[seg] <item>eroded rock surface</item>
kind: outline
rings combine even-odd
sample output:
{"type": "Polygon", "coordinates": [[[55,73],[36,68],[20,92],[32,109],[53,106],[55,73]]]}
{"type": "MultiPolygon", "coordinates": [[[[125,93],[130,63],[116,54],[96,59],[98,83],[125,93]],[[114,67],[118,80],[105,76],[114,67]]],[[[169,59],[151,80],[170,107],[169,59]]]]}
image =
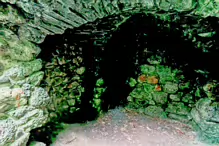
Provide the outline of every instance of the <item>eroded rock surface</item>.
{"type": "MultiPolygon", "coordinates": [[[[40,126],[47,121],[48,114],[45,108],[49,103],[50,98],[43,89],[39,87],[41,81],[44,73],[40,71],[42,67],[41,60],[36,58],[40,51],[39,47],[35,43],[42,43],[47,35],[61,34],[68,28],[73,28],[81,26],[83,24],[114,14],[128,13],[132,14],[141,11],[149,13],[153,13],[158,10],[170,11],[187,12],[191,15],[200,15],[201,17],[214,16],[219,17],[218,1],[210,0],[205,1],[201,0],[197,1],[191,0],[184,0],[179,2],[171,1],[162,1],[144,0],[140,1],[134,0],[130,1],[116,0],[112,1],[100,0],[95,1],[91,0],[87,1],[83,0],[79,1],[49,0],[45,1],[41,0],[0,0],[0,27],[3,27],[0,31],[0,114],[1,132],[0,145],[24,145],[28,139],[30,130],[40,126]]],[[[166,78],[160,74],[160,82],[166,82],[161,78],[166,78]]],[[[199,33],[204,37],[210,35],[199,33]]],[[[149,104],[155,105],[154,101],[149,104]]],[[[144,87],[152,89],[151,87],[144,87]]]]}
{"type": "Polygon", "coordinates": [[[25,146],[29,138],[30,132],[31,130],[41,126],[48,121],[48,114],[46,106],[51,105],[51,100],[47,93],[43,88],[39,87],[40,82],[43,78],[44,73],[40,71],[42,67],[42,63],[41,59],[34,59],[40,53],[40,49],[33,44],[26,40],[21,40],[11,31],[7,29],[0,29],[0,63],[1,65],[0,74],[0,126],[1,131],[0,138],[0,145],[3,146],[11,145],[14,146],[25,146]]]}
{"type": "Polygon", "coordinates": [[[205,98],[201,99],[197,102],[195,107],[192,109],[191,114],[195,123],[198,125],[200,132],[200,133],[202,136],[203,140],[211,142],[218,143],[219,137],[219,123],[218,125],[219,119],[219,106],[218,102],[215,102],[208,98],[205,98]]]}

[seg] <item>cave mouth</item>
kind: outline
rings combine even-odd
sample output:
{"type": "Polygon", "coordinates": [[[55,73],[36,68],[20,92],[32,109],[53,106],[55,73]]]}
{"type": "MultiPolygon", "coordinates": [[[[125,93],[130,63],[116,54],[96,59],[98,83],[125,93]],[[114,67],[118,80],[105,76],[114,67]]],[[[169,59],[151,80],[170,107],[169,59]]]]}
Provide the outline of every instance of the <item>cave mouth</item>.
{"type": "MultiPolygon", "coordinates": [[[[129,84],[129,78],[139,76],[140,65],[148,63],[147,59],[156,55],[162,56],[162,60],[161,65],[169,66],[174,69],[178,69],[182,70],[186,80],[188,80],[195,84],[202,86],[209,80],[218,80],[218,72],[215,66],[218,61],[218,33],[216,33],[212,38],[200,37],[198,35],[202,29],[206,32],[211,31],[219,32],[218,31],[218,22],[216,18],[208,18],[200,20],[198,18],[175,15],[170,16],[171,22],[162,20],[157,17],[140,13],[134,15],[117,28],[113,27],[112,20],[121,20],[120,16],[115,16],[96,21],[92,23],[86,24],[74,30],[67,29],[63,35],[47,36],[44,42],[40,45],[42,51],[39,57],[44,61],[45,79],[42,85],[56,101],[55,111],[51,109],[51,112],[56,114],[56,111],[60,111],[58,114],[58,121],[67,123],[84,122],[94,120],[98,115],[97,109],[91,102],[96,94],[101,101],[98,105],[105,111],[120,105],[127,105],[127,97],[133,89],[129,84]],[[208,76],[195,72],[195,70],[201,70],[209,72],[208,76]],[[104,89],[103,91],[97,94],[93,93],[95,88],[104,89]],[[185,35],[185,30],[192,30],[192,35],[196,37],[196,42],[189,32],[185,35]],[[103,79],[104,83],[100,85],[95,82],[99,79],[103,79]],[[76,96],[76,98],[67,98],[71,96],[76,96]],[[196,28],[202,26],[204,28],[196,28]],[[189,29],[193,27],[197,29],[189,29]]],[[[41,131],[43,138],[39,136],[39,128],[31,131],[32,139],[48,143],[52,143],[46,135],[51,136],[51,131],[54,131],[55,129],[41,131]]],[[[50,129],[52,124],[49,124],[50,129]]]]}

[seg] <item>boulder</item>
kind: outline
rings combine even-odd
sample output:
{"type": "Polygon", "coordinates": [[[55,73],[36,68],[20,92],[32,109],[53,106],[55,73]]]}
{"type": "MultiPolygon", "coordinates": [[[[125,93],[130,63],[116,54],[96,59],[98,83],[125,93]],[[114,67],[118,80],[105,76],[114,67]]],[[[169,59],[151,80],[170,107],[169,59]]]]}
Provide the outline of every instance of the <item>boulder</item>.
{"type": "Polygon", "coordinates": [[[153,96],[153,100],[154,100],[156,104],[161,105],[163,105],[167,103],[168,99],[168,94],[164,92],[155,92],[151,95],[153,96]]]}
{"type": "Polygon", "coordinates": [[[169,96],[172,101],[180,101],[181,100],[181,96],[178,94],[170,94],[169,96]]]}
{"type": "Polygon", "coordinates": [[[218,144],[219,140],[219,103],[217,102],[215,102],[208,98],[202,98],[197,102],[195,107],[192,109],[191,114],[192,117],[195,123],[199,126],[200,131],[200,138],[211,143],[217,142],[218,144]]]}
{"type": "Polygon", "coordinates": [[[172,93],[172,94],[177,92],[178,90],[178,84],[177,83],[167,82],[166,83],[164,86],[164,91],[167,93],[172,93]]]}
{"type": "Polygon", "coordinates": [[[146,107],[144,112],[147,116],[148,115],[152,117],[155,117],[166,118],[167,116],[163,109],[161,107],[155,106],[148,106],[147,109],[146,107]]]}
{"type": "Polygon", "coordinates": [[[179,102],[171,102],[173,103],[169,103],[167,109],[166,107],[166,112],[167,112],[180,115],[188,115],[191,109],[188,107],[183,104],[185,103],[179,102]]]}

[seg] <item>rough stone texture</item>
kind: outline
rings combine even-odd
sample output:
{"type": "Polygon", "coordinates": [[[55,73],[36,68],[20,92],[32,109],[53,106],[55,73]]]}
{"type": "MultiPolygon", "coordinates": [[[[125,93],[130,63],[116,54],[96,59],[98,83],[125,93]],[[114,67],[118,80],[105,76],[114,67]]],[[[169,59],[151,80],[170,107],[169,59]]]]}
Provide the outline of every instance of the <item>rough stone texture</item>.
{"type": "Polygon", "coordinates": [[[111,15],[129,11],[133,13],[143,10],[149,13],[158,10],[183,12],[192,11],[193,14],[200,15],[203,17],[212,16],[217,16],[218,9],[217,8],[219,3],[212,0],[205,1],[201,0],[197,1],[191,0],[183,0],[179,2],[173,1],[168,1],[152,0],[148,1],[144,0],[140,1],[136,0],[130,1],[118,0],[108,1],[104,0],[74,1],[51,0],[47,1],[38,0],[38,1],[31,0],[27,1],[11,1],[1,0],[0,2],[9,3],[14,4],[24,11],[24,13],[28,14],[29,18],[31,18],[28,22],[21,25],[18,32],[20,37],[34,42],[41,43],[44,39],[46,35],[51,34],[59,34],[63,33],[66,28],[72,28],[77,27],[88,22],[111,15]]]}
{"type": "Polygon", "coordinates": [[[47,145],[41,142],[37,142],[35,141],[31,143],[30,146],[45,146],[47,145]]]}
{"type": "Polygon", "coordinates": [[[153,106],[149,106],[145,109],[144,113],[147,115],[154,117],[166,118],[167,117],[165,112],[164,111],[161,107],[153,106]]]}
{"type": "Polygon", "coordinates": [[[153,94],[153,98],[156,103],[159,104],[163,105],[163,104],[167,103],[167,100],[168,94],[163,92],[156,92],[153,94]]]}
{"type": "Polygon", "coordinates": [[[0,89],[0,94],[1,92],[0,97],[1,102],[0,109],[0,113],[4,113],[14,108],[14,107],[18,107],[18,105],[19,103],[19,106],[25,105],[27,104],[27,100],[25,96],[22,96],[26,94],[25,93],[24,94],[22,88],[16,88],[10,89],[10,87],[3,87],[1,88],[0,89]],[[20,98],[19,101],[20,102],[18,102],[18,98],[20,98]],[[18,97],[19,96],[20,94],[20,97],[18,97]]]}
{"type": "Polygon", "coordinates": [[[0,145],[3,146],[20,146],[25,145],[29,138],[29,134],[28,132],[24,132],[22,129],[18,128],[15,120],[11,118],[9,118],[5,120],[1,120],[0,123],[0,137],[1,137],[0,141],[0,145]]]}
{"type": "Polygon", "coordinates": [[[170,82],[167,82],[164,86],[164,91],[168,93],[176,93],[178,90],[178,84],[170,82]]]}
{"type": "Polygon", "coordinates": [[[16,119],[18,119],[18,121],[16,121],[16,125],[20,127],[18,128],[24,129],[25,132],[29,132],[32,129],[42,126],[43,123],[44,125],[47,120],[47,117],[44,111],[40,109],[36,109],[35,107],[31,106],[23,106],[14,111],[9,112],[8,114],[12,117],[16,119]]]}
{"type": "Polygon", "coordinates": [[[183,98],[182,96],[182,101],[186,103],[194,103],[193,99],[194,99],[192,95],[190,94],[185,95],[183,98]]]}
{"type": "Polygon", "coordinates": [[[48,105],[51,101],[49,96],[47,92],[42,88],[37,88],[37,86],[31,94],[31,97],[29,99],[29,105],[33,106],[37,108],[42,108],[48,105]]]}
{"type": "Polygon", "coordinates": [[[8,29],[1,29],[0,32],[0,56],[11,56],[9,57],[13,60],[25,61],[29,61],[35,58],[40,52],[40,48],[36,46],[32,43],[25,39],[21,39],[15,34],[10,30],[8,29]]]}
{"type": "Polygon", "coordinates": [[[160,117],[160,115],[165,115],[169,118],[185,123],[190,124],[196,129],[200,129],[200,138],[204,139],[204,141],[208,141],[211,143],[218,143],[219,116],[219,103],[212,97],[217,97],[215,94],[213,89],[217,87],[217,83],[212,82],[205,85],[197,91],[197,86],[196,88],[188,81],[184,82],[182,77],[182,80],[177,79],[184,75],[179,71],[173,70],[169,67],[156,64],[157,65],[152,66],[148,65],[144,65],[140,66],[140,71],[137,84],[134,89],[131,93],[129,97],[129,102],[132,108],[132,106],[140,112],[144,111],[143,112],[148,115],[154,117],[160,117]],[[158,74],[159,84],[155,85],[145,83],[147,76],[150,76],[152,74],[158,74]],[[202,99],[201,91],[203,93],[205,92],[208,98],[202,99]],[[186,90],[190,89],[191,91],[186,93],[186,90]],[[201,98],[197,103],[197,97],[201,98]],[[154,66],[156,66],[156,70],[154,70],[154,66]],[[150,104],[150,102],[154,102],[154,104],[150,104]],[[159,85],[159,90],[156,89],[159,85]]]}
{"type": "MultiPolygon", "coordinates": [[[[0,98],[3,100],[9,99],[7,102],[0,102],[0,108],[5,112],[0,114],[5,118],[7,116],[6,111],[11,109],[10,116],[14,116],[22,112],[22,109],[28,109],[27,113],[23,115],[23,118],[19,118],[14,121],[9,118],[0,121],[7,130],[1,133],[0,145],[7,145],[6,142],[12,142],[13,137],[17,131],[16,130],[14,123],[21,123],[22,120],[26,122],[25,126],[20,127],[27,127],[26,133],[14,142],[12,145],[24,145],[28,138],[29,133],[29,129],[38,127],[46,121],[46,115],[44,115],[41,109],[38,109],[40,103],[47,103],[47,98],[45,92],[37,93],[43,89],[33,87],[39,85],[43,76],[43,72],[37,72],[42,68],[40,59],[36,60],[35,59],[41,50],[36,45],[30,42],[38,43],[42,43],[47,35],[61,34],[68,28],[74,28],[91,21],[111,15],[126,12],[133,13],[141,11],[148,13],[153,13],[159,10],[180,12],[187,12],[191,15],[195,14],[202,17],[213,16],[219,17],[219,2],[214,0],[201,0],[197,1],[191,0],[172,1],[160,0],[131,0],[133,1],[117,0],[110,1],[102,0],[77,0],[73,1],[67,0],[49,0],[45,1],[41,0],[0,0],[0,5],[3,3],[7,7],[0,6],[0,27],[1,26],[12,29],[0,29],[0,93],[1,91],[0,98]],[[37,107],[26,106],[26,102],[30,96],[32,104],[37,107]],[[21,93],[17,93],[21,89],[25,90],[25,94],[20,96],[21,93]],[[24,101],[18,104],[14,100],[14,98],[24,101]],[[19,110],[13,111],[12,108],[20,105],[19,110]],[[31,84],[30,88],[22,86],[26,83],[31,84]],[[38,95],[43,100],[34,101],[38,95]],[[33,93],[30,93],[31,89],[35,89],[33,93]],[[33,121],[38,119],[42,121],[33,121]]],[[[162,76],[160,75],[162,84],[162,76]]],[[[213,128],[213,134],[215,131],[213,128]]]]}
{"type": "Polygon", "coordinates": [[[38,60],[34,60],[30,62],[24,62],[17,64],[11,68],[5,71],[4,71],[2,76],[0,76],[0,83],[4,83],[9,82],[13,83],[17,81],[17,80],[21,80],[35,72],[41,69],[42,68],[41,61],[40,59],[36,59],[38,60]]]}
{"type": "Polygon", "coordinates": [[[166,107],[166,112],[177,114],[182,115],[188,115],[190,111],[190,109],[182,103],[181,102],[177,103],[179,102],[172,102],[170,105],[169,103],[167,109],[166,107]]]}
{"type": "Polygon", "coordinates": [[[219,141],[219,123],[218,125],[219,119],[219,107],[217,102],[213,102],[211,99],[207,98],[202,98],[204,99],[200,99],[196,104],[196,107],[193,108],[191,112],[191,115],[196,124],[199,126],[202,137],[205,141],[214,142],[218,143],[219,141]]]}
{"type": "Polygon", "coordinates": [[[6,6],[8,7],[3,9],[0,5],[0,23],[3,24],[14,24],[18,25],[26,23],[26,20],[22,17],[24,16],[19,15],[18,10],[14,9],[12,6],[8,5],[6,6]]]}
{"type": "Polygon", "coordinates": [[[179,94],[172,94],[169,96],[172,101],[180,101],[180,97],[181,98],[179,94]]]}
{"type": "Polygon", "coordinates": [[[22,143],[22,145],[25,145],[29,138],[30,133],[30,130],[34,129],[41,126],[47,122],[48,120],[48,113],[46,109],[45,110],[45,106],[47,106],[49,102],[51,102],[49,97],[47,93],[41,88],[39,88],[35,87],[35,89],[31,94],[31,87],[30,89],[30,84],[28,88],[28,84],[24,84],[22,88],[15,88],[11,89],[8,87],[2,87],[5,88],[1,90],[2,94],[0,94],[1,101],[1,114],[5,117],[1,117],[0,123],[1,121],[9,131],[12,127],[15,127],[14,130],[9,133],[16,135],[19,135],[14,137],[13,141],[12,140],[9,136],[7,136],[7,133],[3,133],[0,137],[8,137],[9,138],[3,141],[0,141],[0,145],[6,145],[6,143],[13,143],[13,145],[21,145],[18,143],[22,143]],[[7,125],[9,119],[9,122],[11,118],[11,124],[7,125]],[[27,105],[27,100],[29,103],[29,105],[27,105]],[[14,141],[16,142],[14,143],[12,142],[14,141]],[[22,131],[24,132],[19,132],[22,131]]]}
{"type": "Polygon", "coordinates": [[[149,75],[155,72],[155,67],[150,65],[142,65],[141,68],[141,72],[144,74],[149,75]]]}
{"type": "Polygon", "coordinates": [[[181,122],[189,124],[188,123],[190,122],[191,118],[190,116],[186,115],[180,115],[171,113],[167,115],[169,116],[168,117],[172,119],[174,119],[181,122]]]}
{"type": "MultiPolygon", "coordinates": [[[[29,138],[30,130],[34,129],[43,125],[48,121],[48,114],[45,108],[50,102],[50,98],[44,89],[36,86],[39,86],[44,74],[41,70],[42,66],[42,62],[41,59],[35,59],[40,52],[40,48],[36,46],[32,43],[26,40],[22,40],[15,34],[11,30],[5,29],[1,29],[0,32],[0,102],[0,126],[2,131],[0,137],[0,146],[8,146],[6,145],[14,146],[25,146],[29,138]]],[[[23,23],[18,21],[15,23],[23,23]]],[[[11,21],[6,23],[12,23],[11,21]]],[[[14,13],[11,12],[10,15],[14,13]]]]}
{"type": "Polygon", "coordinates": [[[16,127],[14,122],[11,118],[9,119],[10,118],[3,120],[0,121],[0,137],[1,135],[0,141],[0,145],[3,146],[7,142],[13,139],[14,135],[15,137],[16,127]]]}

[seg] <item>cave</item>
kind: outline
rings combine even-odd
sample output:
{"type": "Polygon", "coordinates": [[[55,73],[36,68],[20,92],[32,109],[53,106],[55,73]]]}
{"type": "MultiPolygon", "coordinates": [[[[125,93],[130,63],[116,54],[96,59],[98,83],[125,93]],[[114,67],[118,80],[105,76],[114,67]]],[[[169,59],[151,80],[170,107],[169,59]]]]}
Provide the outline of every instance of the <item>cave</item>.
{"type": "MultiPolygon", "coordinates": [[[[210,81],[218,81],[218,72],[215,68],[215,62],[219,62],[218,41],[218,28],[217,30],[218,19],[212,17],[201,20],[191,17],[186,17],[178,15],[170,15],[170,21],[162,20],[158,17],[149,14],[137,13],[128,19],[118,27],[114,28],[112,22],[121,19],[119,16],[112,16],[97,20],[94,22],[83,25],[76,29],[67,29],[63,35],[57,35],[47,36],[44,42],[40,44],[42,51],[39,57],[43,60],[45,75],[42,86],[48,89],[50,96],[54,96],[55,100],[59,98],[61,99],[57,105],[59,111],[55,120],[43,127],[32,130],[32,136],[30,140],[42,141],[48,145],[51,144],[51,136],[55,136],[58,129],[63,127],[56,128],[58,122],[71,123],[84,123],[95,120],[99,115],[100,110],[106,112],[119,106],[126,107],[129,103],[128,98],[130,94],[137,86],[130,86],[130,78],[138,78],[141,73],[141,65],[150,64],[148,59],[157,56],[162,58],[159,63],[159,65],[168,67],[174,70],[176,69],[181,70],[181,76],[183,73],[183,78],[178,81],[179,84],[190,82],[189,88],[182,90],[184,96],[187,92],[192,94],[191,104],[197,102],[201,96],[206,96],[205,92],[200,90],[200,95],[196,96],[194,92],[194,88],[200,88],[210,81]],[[80,100],[71,106],[67,104],[66,108],[62,108],[64,102],[69,99],[64,98],[65,94],[53,89],[50,93],[51,85],[55,86],[64,92],[76,92],[77,87],[72,87],[70,79],[76,76],[78,77],[72,69],[72,65],[74,70],[82,66],[85,68],[84,73],[80,73],[81,80],[77,86],[82,86],[84,89],[80,96],[80,100]],[[98,97],[101,101],[100,107],[94,107],[91,102],[95,97],[95,90],[98,78],[105,83],[100,83],[105,89],[98,97]],[[210,38],[202,37],[198,36],[198,31],[202,31],[215,31],[217,34],[210,38]],[[186,28],[197,25],[200,30],[195,30],[193,37],[185,35],[186,28]],[[52,72],[56,72],[53,78],[62,78],[62,81],[57,80],[58,84],[50,84],[52,77],[52,72]],[[71,112],[72,107],[80,109],[71,112]],[[202,47],[196,43],[202,41],[202,47]],[[206,47],[210,52],[203,51],[206,47]],[[62,76],[57,73],[66,73],[62,76]],[[71,85],[70,89],[65,85],[71,85]],[[193,41],[195,37],[198,41],[193,41]],[[73,60],[77,57],[78,61],[73,60]],[[199,26],[205,26],[203,29],[199,26]],[[202,71],[201,73],[196,70],[202,71]]],[[[137,110],[140,108],[146,108],[144,101],[139,102],[144,106],[132,106],[137,110]]],[[[217,95],[218,89],[218,85],[216,85],[212,94],[217,95]]],[[[168,104],[160,106],[164,109],[168,109],[168,104]]],[[[185,103],[185,106],[191,106],[190,103],[185,103]]],[[[171,102],[170,96],[166,101],[171,102]]],[[[161,87],[161,82],[157,84],[161,87]]]]}
{"type": "Polygon", "coordinates": [[[169,146],[178,144],[187,145],[206,145],[219,144],[219,81],[217,64],[219,60],[218,39],[218,14],[219,2],[212,0],[205,2],[200,0],[162,1],[144,0],[140,1],[106,0],[79,0],[70,1],[58,0],[45,0],[16,1],[4,0],[0,2],[0,134],[0,145],[8,146],[51,145],[75,145],[79,142],[79,146],[84,145],[104,145],[104,143],[97,144],[98,140],[108,140],[105,145],[151,145],[160,144],[169,146]],[[80,139],[87,139],[88,143],[84,144],[80,139]],[[63,133],[68,134],[63,137],[63,133]]]}

